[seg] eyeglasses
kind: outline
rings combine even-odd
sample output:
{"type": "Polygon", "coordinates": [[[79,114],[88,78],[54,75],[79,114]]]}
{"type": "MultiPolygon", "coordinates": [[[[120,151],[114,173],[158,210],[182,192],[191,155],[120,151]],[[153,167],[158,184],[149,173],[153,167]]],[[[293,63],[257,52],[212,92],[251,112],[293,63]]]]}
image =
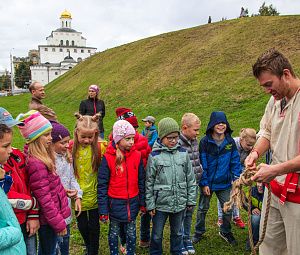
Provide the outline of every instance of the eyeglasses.
{"type": "Polygon", "coordinates": [[[177,141],[178,141],[179,137],[180,136],[166,136],[166,137],[168,141],[168,142],[177,141]]]}

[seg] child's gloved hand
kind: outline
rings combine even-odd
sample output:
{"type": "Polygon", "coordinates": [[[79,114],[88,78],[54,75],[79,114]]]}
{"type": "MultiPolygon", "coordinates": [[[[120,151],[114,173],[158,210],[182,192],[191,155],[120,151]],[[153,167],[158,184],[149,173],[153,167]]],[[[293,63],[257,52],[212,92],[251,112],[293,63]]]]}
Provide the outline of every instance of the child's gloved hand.
{"type": "Polygon", "coordinates": [[[141,215],[143,215],[147,213],[147,211],[146,207],[142,206],[140,206],[141,215]]]}
{"type": "Polygon", "coordinates": [[[108,221],[108,215],[100,215],[99,220],[100,218],[100,222],[105,223],[109,222],[108,221]]]}
{"type": "Polygon", "coordinates": [[[194,207],[195,206],[189,205],[186,207],[188,211],[192,211],[194,207]]]}
{"type": "Polygon", "coordinates": [[[156,210],[154,209],[150,211],[149,212],[150,216],[153,217],[155,216],[156,212],[156,210]]]}

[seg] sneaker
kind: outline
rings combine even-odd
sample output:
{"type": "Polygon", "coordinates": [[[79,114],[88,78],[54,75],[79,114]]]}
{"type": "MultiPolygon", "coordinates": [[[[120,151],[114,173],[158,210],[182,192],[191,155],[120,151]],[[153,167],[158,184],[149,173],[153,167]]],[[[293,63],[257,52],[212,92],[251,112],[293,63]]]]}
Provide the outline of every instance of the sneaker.
{"type": "Polygon", "coordinates": [[[183,245],[181,249],[181,254],[184,255],[188,255],[189,254],[184,245],[183,245]]]}
{"type": "Polygon", "coordinates": [[[223,222],[222,218],[218,218],[217,225],[220,227],[223,223],[223,222]]]}
{"type": "Polygon", "coordinates": [[[231,245],[233,246],[237,245],[237,242],[234,237],[232,233],[230,231],[229,233],[219,232],[219,235],[227,242],[231,245]]]}
{"type": "Polygon", "coordinates": [[[126,255],[127,253],[126,247],[121,244],[119,248],[120,251],[122,255],[126,255]]]}
{"type": "Polygon", "coordinates": [[[185,244],[185,247],[188,252],[188,254],[195,254],[195,250],[191,241],[192,240],[187,240],[185,244]]]}
{"type": "Polygon", "coordinates": [[[150,241],[144,241],[140,240],[139,247],[144,248],[149,248],[150,246],[150,241]]]}
{"type": "Polygon", "coordinates": [[[240,217],[237,217],[233,219],[234,224],[238,227],[242,229],[246,228],[245,227],[245,224],[240,217]]]}
{"type": "Polygon", "coordinates": [[[198,244],[196,243],[200,242],[201,238],[202,240],[203,235],[201,234],[195,234],[192,239],[192,243],[194,244],[198,244]]]}

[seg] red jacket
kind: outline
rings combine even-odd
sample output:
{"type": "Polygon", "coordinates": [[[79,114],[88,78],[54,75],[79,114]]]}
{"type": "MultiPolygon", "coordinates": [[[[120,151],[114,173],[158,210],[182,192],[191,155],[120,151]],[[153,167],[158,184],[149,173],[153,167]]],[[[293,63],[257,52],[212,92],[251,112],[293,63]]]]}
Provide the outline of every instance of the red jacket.
{"type": "Polygon", "coordinates": [[[12,152],[7,162],[4,166],[4,170],[12,177],[13,183],[7,195],[19,222],[19,224],[23,224],[27,220],[35,219],[39,219],[39,213],[37,204],[36,199],[32,196],[29,188],[27,172],[25,170],[25,157],[23,153],[19,150],[15,148],[12,148],[12,152]]]}
{"type": "Polygon", "coordinates": [[[122,164],[123,172],[119,169],[116,169],[116,150],[114,142],[110,142],[100,166],[98,176],[98,196],[99,210],[100,214],[109,215],[113,219],[124,222],[129,221],[136,218],[140,206],[145,206],[145,175],[143,165],[141,159],[141,153],[133,148],[128,152],[124,152],[125,159],[122,164]]]}
{"type": "Polygon", "coordinates": [[[69,217],[71,213],[70,209],[68,205],[68,201],[65,190],[60,180],[60,177],[55,173],[50,172],[42,161],[34,157],[29,157],[26,167],[28,173],[29,179],[29,185],[40,206],[40,225],[49,225],[56,233],[60,232],[66,228],[66,224],[65,219],[69,217]]]}

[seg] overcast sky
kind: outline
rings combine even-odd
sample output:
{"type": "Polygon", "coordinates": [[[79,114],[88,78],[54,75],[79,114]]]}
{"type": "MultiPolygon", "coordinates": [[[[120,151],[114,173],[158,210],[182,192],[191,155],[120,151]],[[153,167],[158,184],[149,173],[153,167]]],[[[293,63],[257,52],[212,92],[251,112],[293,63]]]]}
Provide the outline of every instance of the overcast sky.
{"type": "MultiPolygon", "coordinates": [[[[72,28],[81,32],[83,36],[87,39],[87,46],[95,47],[100,51],[140,39],[163,33],[196,26],[207,23],[209,14],[213,22],[219,21],[224,17],[231,19],[238,17],[242,6],[249,9],[249,14],[257,13],[264,0],[254,0],[250,1],[242,0],[212,0],[208,1],[200,0],[0,0],[0,70],[6,69],[10,70],[10,51],[14,56],[25,57],[30,49],[37,49],[39,44],[46,44],[46,37],[50,35],[52,31],[60,27],[59,16],[65,9],[72,13],[72,28]]],[[[300,5],[298,0],[266,0],[266,4],[273,4],[282,15],[300,14],[300,5]]]]}

